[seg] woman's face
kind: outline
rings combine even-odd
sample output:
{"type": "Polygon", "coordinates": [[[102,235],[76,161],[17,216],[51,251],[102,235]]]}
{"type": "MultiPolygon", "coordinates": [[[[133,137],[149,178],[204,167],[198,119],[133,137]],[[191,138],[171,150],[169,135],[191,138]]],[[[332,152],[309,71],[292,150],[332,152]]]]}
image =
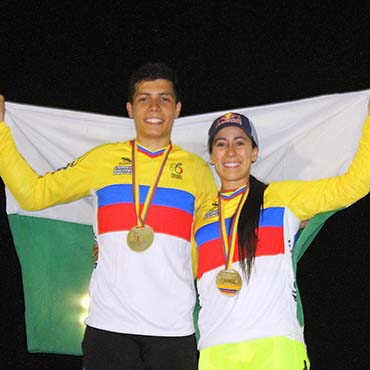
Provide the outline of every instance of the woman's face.
{"type": "Polygon", "coordinates": [[[234,126],[222,128],[215,136],[212,146],[211,163],[215,165],[216,171],[221,180],[222,188],[223,191],[229,191],[234,190],[246,184],[249,179],[251,164],[256,161],[258,154],[258,148],[252,146],[252,141],[243,130],[234,126]]]}

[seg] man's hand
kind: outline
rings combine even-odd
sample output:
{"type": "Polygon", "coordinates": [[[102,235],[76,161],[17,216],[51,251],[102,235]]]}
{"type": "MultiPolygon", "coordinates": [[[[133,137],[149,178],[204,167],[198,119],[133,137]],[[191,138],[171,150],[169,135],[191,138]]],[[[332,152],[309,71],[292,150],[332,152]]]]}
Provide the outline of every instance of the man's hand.
{"type": "Polygon", "coordinates": [[[4,98],[1,94],[0,97],[0,122],[4,121],[5,111],[5,105],[4,98]]]}
{"type": "Polygon", "coordinates": [[[99,250],[97,242],[95,242],[93,246],[92,255],[92,256],[94,263],[96,263],[98,259],[99,250]]]}

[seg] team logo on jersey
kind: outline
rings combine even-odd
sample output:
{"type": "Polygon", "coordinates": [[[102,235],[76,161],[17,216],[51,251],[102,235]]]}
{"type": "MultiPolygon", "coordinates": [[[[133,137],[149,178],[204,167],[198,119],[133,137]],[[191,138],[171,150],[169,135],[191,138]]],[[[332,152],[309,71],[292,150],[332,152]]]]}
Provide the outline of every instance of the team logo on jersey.
{"type": "Polygon", "coordinates": [[[211,207],[206,213],[204,217],[204,219],[208,219],[212,218],[217,217],[218,213],[218,203],[219,202],[216,201],[212,202],[211,207]]]}
{"type": "Polygon", "coordinates": [[[178,179],[182,179],[183,168],[182,167],[182,163],[171,163],[170,165],[171,177],[174,178],[178,179]]]}
{"type": "Polygon", "coordinates": [[[132,173],[132,162],[131,158],[126,157],[122,157],[119,159],[121,159],[118,165],[114,166],[113,171],[113,175],[131,175],[132,173]]]}
{"type": "Polygon", "coordinates": [[[127,164],[131,165],[132,161],[131,158],[125,157],[121,157],[121,162],[120,160],[119,164],[129,165],[127,164]]]}

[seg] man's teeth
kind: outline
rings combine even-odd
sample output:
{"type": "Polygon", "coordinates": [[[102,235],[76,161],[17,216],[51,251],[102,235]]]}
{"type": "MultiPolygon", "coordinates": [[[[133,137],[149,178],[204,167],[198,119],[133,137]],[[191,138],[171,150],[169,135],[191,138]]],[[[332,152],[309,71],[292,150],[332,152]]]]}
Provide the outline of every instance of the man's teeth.
{"type": "Polygon", "coordinates": [[[151,118],[144,120],[149,123],[155,123],[153,124],[157,123],[161,123],[162,121],[161,119],[157,118],[151,118]]]}
{"type": "Polygon", "coordinates": [[[224,166],[227,167],[236,167],[240,165],[240,162],[227,162],[229,163],[224,163],[224,166]]]}

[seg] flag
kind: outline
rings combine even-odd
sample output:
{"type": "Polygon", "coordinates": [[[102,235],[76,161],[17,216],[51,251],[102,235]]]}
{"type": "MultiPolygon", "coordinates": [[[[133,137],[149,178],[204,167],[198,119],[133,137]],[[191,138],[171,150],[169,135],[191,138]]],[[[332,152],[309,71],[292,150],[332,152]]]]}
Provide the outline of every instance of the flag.
{"type": "MultiPolygon", "coordinates": [[[[81,354],[81,344],[88,307],[88,283],[94,264],[92,257],[94,209],[92,199],[86,198],[69,204],[52,207],[41,211],[27,212],[21,208],[8,190],[6,190],[7,212],[16,250],[21,264],[25,303],[27,342],[29,352],[81,354]]],[[[293,179],[309,180],[339,175],[347,169],[358,146],[362,125],[368,113],[369,90],[357,92],[327,95],[295,101],[247,108],[236,108],[228,110],[245,114],[253,121],[257,129],[259,140],[259,158],[252,168],[253,175],[265,182],[293,179]]],[[[133,120],[128,118],[19,104],[7,102],[5,120],[12,130],[18,149],[39,175],[60,168],[99,144],[130,139],[135,135],[133,120]]],[[[207,144],[208,128],[215,118],[228,111],[224,110],[205,114],[189,116],[177,119],[173,129],[172,141],[186,149],[196,153],[208,161],[207,144]]],[[[316,216],[310,221],[297,240],[293,254],[294,266],[331,213],[316,216]]],[[[303,326],[303,313],[298,292],[297,313],[299,321],[303,326]]]]}

